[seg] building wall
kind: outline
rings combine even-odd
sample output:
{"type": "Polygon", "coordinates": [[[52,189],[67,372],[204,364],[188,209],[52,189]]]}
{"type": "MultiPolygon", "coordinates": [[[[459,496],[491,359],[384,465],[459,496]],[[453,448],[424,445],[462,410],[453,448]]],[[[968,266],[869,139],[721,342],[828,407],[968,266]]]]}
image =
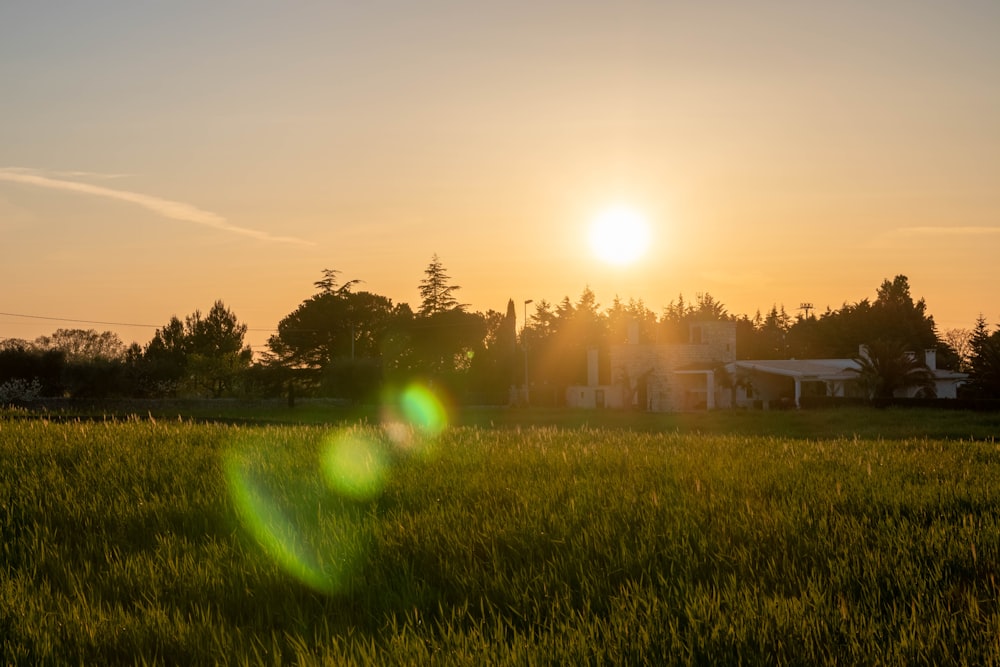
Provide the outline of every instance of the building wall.
{"type": "MultiPolygon", "coordinates": [[[[683,344],[640,344],[634,343],[612,346],[610,353],[612,383],[621,388],[621,406],[653,411],[680,411],[706,408],[708,403],[705,393],[708,384],[706,374],[676,374],[674,370],[693,367],[703,368],[707,371],[714,365],[721,365],[735,360],[736,327],[734,322],[704,322],[691,325],[691,342],[683,344]]],[[[713,387],[715,405],[729,404],[729,388],[721,387],[717,375],[713,387]]]]}
{"type": "Polygon", "coordinates": [[[599,409],[608,408],[619,409],[624,407],[621,386],[605,385],[577,385],[566,388],[566,406],[574,408],[599,409]]]}

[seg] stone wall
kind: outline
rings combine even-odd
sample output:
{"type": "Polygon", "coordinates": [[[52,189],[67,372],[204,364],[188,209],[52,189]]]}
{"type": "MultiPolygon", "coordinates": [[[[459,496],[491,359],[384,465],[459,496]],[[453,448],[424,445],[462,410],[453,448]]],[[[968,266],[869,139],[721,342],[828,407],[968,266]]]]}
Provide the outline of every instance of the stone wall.
{"type": "MultiPolygon", "coordinates": [[[[715,367],[735,360],[735,322],[703,322],[691,324],[691,342],[683,344],[628,344],[612,346],[610,352],[611,380],[614,385],[621,387],[621,396],[624,406],[653,411],[679,411],[705,408],[709,403],[705,394],[711,384],[708,379],[709,372],[715,367]],[[698,369],[704,373],[682,374],[674,372],[683,369],[698,369]]],[[[717,396],[719,383],[715,381],[713,389],[717,396]]]]}

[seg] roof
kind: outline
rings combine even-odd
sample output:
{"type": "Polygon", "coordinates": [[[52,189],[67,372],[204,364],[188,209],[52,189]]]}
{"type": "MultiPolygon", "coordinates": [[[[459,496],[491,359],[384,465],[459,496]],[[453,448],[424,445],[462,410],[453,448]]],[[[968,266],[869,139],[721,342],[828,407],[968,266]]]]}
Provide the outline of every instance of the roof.
{"type": "Polygon", "coordinates": [[[733,362],[734,366],[742,370],[755,371],[804,379],[827,380],[857,378],[858,363],[851,359],[813,359],[793,360],[742,360],[733,362]]]}
{"type": "MultiPolygon", "coordinates": [[[[798,360],[739,360],[727,366],[747,371],[755,371],[807,380],[826,381],[844,379],[857,379],[860,365],[855,359],[806,359],[798,360]]],[[[967,374],[941,369],[931,371],[935,380],[963,380],[967,378],[967,374]]]]}

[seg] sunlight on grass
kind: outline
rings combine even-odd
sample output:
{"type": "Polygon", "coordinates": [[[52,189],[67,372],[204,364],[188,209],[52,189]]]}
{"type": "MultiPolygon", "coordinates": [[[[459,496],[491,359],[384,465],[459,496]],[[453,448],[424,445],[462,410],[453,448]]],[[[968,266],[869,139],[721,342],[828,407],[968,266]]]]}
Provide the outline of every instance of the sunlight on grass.
{"type": "MultiPolygon", "coordinates": [[[[12,664],[217,664],[220,655],[233,664],[871,664],[998,664],[1000,525],[995,499],[1000,447],[994,439],[760,435],[592,428],[448,428],[432,440],[408,423],[412,437],[434,442],[434,459],[399,448],[381,425],[244,427],[171,421],[67,422],[0,420],[0,554],[0,653],[12,664]]],[[[965,416],[954,429],[994,428],[991,416],[965,416]]],[[[865,425],[856,419],[835,426],[847,434],[865,425]]],[[[779,414],[766,424],[786,424],[779,414]]]]}

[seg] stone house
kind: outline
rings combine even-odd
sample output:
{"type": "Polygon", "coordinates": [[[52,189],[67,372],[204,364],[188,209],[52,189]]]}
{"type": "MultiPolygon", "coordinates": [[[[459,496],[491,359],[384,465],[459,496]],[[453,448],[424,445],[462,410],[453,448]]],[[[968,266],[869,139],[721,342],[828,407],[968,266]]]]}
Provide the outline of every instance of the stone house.
{"type": "Polygon", "coordinates": [[[565,404],[571,407],[632,409],[663,412],[700,410],[731,406],[732,393],[729,375],[725,367],[736,360],[736,324],[731,321],[706,321],[689,324],[687,341],[682,343],[639,343],[636,329],[630,330],[628,343],[611,345],[609,352],[611,375],[611,384],[600,384],[598,349],[588,350],[588,384],[567,387],[565,404]]]}

